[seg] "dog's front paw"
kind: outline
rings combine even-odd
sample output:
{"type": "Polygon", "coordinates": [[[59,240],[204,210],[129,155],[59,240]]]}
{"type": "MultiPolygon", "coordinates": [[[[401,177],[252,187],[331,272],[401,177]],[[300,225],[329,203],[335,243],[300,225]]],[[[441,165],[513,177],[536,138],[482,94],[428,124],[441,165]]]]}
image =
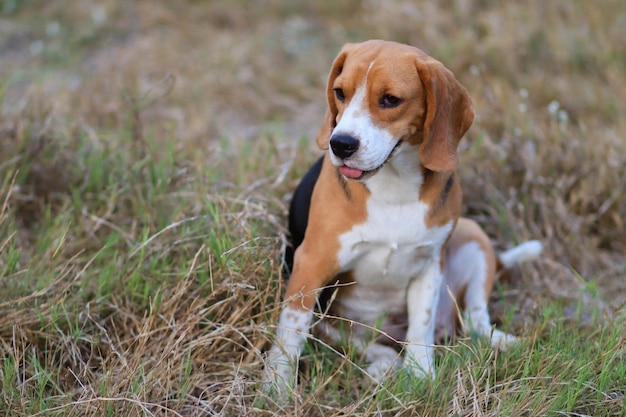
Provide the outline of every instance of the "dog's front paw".
{"type": "Polygon", "coordinates": [[[492,347],[501,351],[505,351],[510,347],[514,345],[519,343],[520,340],[516,337],[512,335],[506,333],[495,328],[490,335],[491,340],[490,341],[492,347]]]}
{"type": "Polygon", "coordinates": [[[405,364],[404,368],[411,376],[420,379],[428,379],[435,380],[435,372],[433,367],[427,368],[418,365],[412,364],[414,365],[405,364]]]}
{"type": "Polygon", "coordinates": [[[366,359],[370,364],[366,371],[378,384],[386,377],[388,373],[402,366],[402,360],[394,349],[390,347],[375,343],[373,343],[367,347],[364,353],[366,359]]]}
{"type": "Polygon", "coordinates": [[[404,364],[404,369],[413,377],[421,379],[435,379],[435,373],[434,364],[432,358],[432,352],[420,352],[420,354],[416,354],[408,350],[405,355],[404,364]]]}
{"type": "Polygon", "coordinates": [[[402,361],[396,360],[378,360],[373,362],[367,367],[366,371],[374,381],[378,383],[382,382],[389,373],[398,368],[402,361]]]}
{"type": "Polygon", "coordinates": [[[279,347],[275,345],[268,352],[265,366],[263,388],[264,392],[279,400],[280,402],[285,403],[291,398],[296,377],[296,366],[283,351],[279,347]]]}

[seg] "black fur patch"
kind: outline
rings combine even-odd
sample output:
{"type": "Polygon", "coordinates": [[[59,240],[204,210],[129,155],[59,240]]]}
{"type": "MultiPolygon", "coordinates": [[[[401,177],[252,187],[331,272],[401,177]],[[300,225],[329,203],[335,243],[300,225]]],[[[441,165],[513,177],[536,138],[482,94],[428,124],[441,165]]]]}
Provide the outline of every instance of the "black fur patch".
{"type": "Polygon", "coordinates": [[[321,156],[313,165],[301,181],[295,191],[290,205],[288,225],[290,233],[289,240],[289,244],[286,249],[285,256],[285,264],[288,276],[291,272],[293,267],[294,254],[297,247],[302,243],[308,223],[308,218],[312,193],[319,177],[321,171],[323,160],[321,156]]]}
{"type": "Polygon", "coordinates": [[[454,174],[450,174],[449,178],[447,180],[440,198],[441,198],[442,206],[447,200],[449,195],[452,188],[454,184],[455,176],[454,174]]]}

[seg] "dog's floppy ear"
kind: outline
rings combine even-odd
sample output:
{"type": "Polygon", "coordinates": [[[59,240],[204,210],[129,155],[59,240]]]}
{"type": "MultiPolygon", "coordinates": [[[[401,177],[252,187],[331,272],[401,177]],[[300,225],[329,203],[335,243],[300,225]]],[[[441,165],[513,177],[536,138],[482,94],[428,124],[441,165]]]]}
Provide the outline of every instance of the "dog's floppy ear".
{"type": "Polygon", "coordinates": [[[325,150],[329,149],[329,142],[332,131],[336,125],[335,116],[336,118],[336,112],[334,113],[327,107],[323,120],[316,137],[317,144],[320,149],[325,150]]]}
{"type": "Polygon", "coordinates": [[[328,106],[325,113],[324,119],[316,137],[317,143],[320,149],[326,150],[329,146],[329,142],[332,131],[336,127],[337,108],[334,95],[333,86],[335,79],[341,74],[347,56],[352,46],[351,44],[346,44],[335,59],[332,66],[328,79],[326,93],[328,106]]]}
{"type": "Polygon", "coordinates": [[[455,170],[458,164],[457,149],[458,144],[462,137],[472,124],[474,116],[471,100],[467,91],[456,79],[452,73],[439,62],[427,56],[418,56],[415,61],[418,72],[425,90],[426,102],[426,109],[423,130],[423,140],[419,149],[419,156],[421,164],[426,168],[433,171],[442,172],[455,170]]]}

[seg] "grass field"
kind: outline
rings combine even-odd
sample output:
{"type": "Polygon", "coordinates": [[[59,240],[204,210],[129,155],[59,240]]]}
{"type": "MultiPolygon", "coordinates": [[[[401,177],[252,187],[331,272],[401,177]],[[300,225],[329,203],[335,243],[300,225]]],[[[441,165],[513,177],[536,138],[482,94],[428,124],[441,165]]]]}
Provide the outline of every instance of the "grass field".
{"type": "Polygon", "coordinates": [[[626,416],[626,169],[626,8],[621,0],[512,2],[451,0],[437,2],[365,0],[301,2],[225,0],[201,1],[81,1],[1,0],[0,17],[0,416],[379,416],[626,416]],[[437,379],[425,382],[408,380],[401,372],[380,386],[364,376],[362,359],[311,340],[303,355],[297,396],[288,404],[277,404],[260,389],[264,352],[270,345],[284,286],[281,266],[287,203],[299,177],[319,155],[313,140],[324,111],[324,85],[331,62],[344,42],[380,38],[415,44],[444,63],[470,91],[478,115],[460,148],[465,213],[479,222],[501,249],[534,237],[545,242],[545,255],[499,284],[492,298],[492,314],[500,326],[523,338],[523,343],[507,352],[493,352],[484,341],[467,338],[437,349],[437,379]]]}

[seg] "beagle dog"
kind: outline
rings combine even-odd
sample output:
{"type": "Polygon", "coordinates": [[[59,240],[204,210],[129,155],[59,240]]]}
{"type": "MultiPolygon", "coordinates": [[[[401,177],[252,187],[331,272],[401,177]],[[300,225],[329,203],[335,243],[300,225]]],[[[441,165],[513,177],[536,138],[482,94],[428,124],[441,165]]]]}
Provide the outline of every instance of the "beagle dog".
{"type": "Polygon", "coordinates": [[[321,319],[313,327],[336,344],[352,343],[369,364],[367,372],[379,381],[388,370],[401,366],[417,377],[434,377],[433,349],[436,339],[453,336],[459,324],[464,330],[473,329],[490,340],[493,346],[504,347],[514,341],[514,337],[492,327],[487,306],[498,264],[506,268],[539,255],[542,244],[533,240],[497,256],[485,234],[475,222],[460,217],[462,197],[457,170],[457,145],[474,120],[474,113],[468,92],[442,64],[415,47],[374,39],[363,43],[345,45],[333,63],[327,86],[328,108],[316,142],[326,153],[308,172],[296,190],[290,207],[289,226],[294,250],[286,254],[287,265],[293,266],[286,290],[284,306],[278,323],[275,343],[268,353],[267,382],[291,387],[295,382],[298,358],[312,325],[316,308],[321,319]]]}

